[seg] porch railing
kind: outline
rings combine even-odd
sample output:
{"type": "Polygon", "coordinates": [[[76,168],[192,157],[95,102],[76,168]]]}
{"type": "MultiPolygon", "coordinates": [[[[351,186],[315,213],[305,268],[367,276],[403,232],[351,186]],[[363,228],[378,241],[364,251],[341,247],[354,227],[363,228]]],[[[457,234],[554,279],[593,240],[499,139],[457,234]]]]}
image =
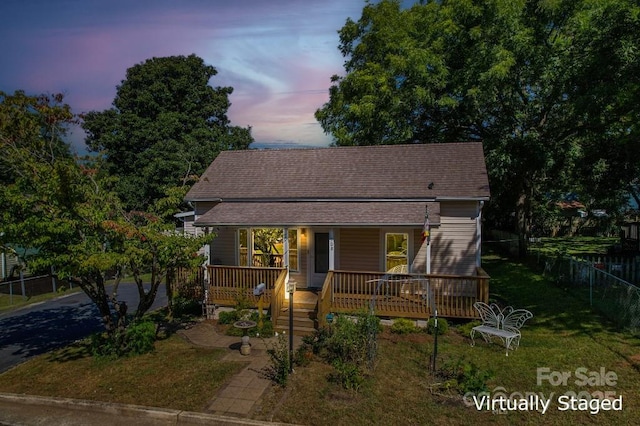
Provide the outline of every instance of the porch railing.
{"type": "Polygon", "coordinates": [[[321,324],[326,323],[326,316],[329,312],[344,313],[354,313],[360,311],[367,311],[373,307],[375,314],[381,316],[415,318],[426,318],[433,315],[432,306],[436,307],[439,316],[461,318],[475,318],[477,314],[472,304],[478,301],[487,302],[489,277],[480,267],[474,276],[445,275],[435,274],[426,275],[416,274],[395,274],[391,277],[387,274],[380,272],[329,271],[323,287],[318,305],[318,318],[321,324]]]}
{"type": "Polygon", "coordinates": [[[264,283],[266,287],[263,301],[265,306],[271,304],[276,285],[279,280],[284,281],[284,276],[286,276],[286,268],[254,267],[243,267],[210,265],[207,268],[209,279],[209,291],[208,293],[209,303],[218,305],[235,306],[240,298],[245,300],[254,307],[257,307],[259,298],[252,293],[259,284],[264,283]]]}

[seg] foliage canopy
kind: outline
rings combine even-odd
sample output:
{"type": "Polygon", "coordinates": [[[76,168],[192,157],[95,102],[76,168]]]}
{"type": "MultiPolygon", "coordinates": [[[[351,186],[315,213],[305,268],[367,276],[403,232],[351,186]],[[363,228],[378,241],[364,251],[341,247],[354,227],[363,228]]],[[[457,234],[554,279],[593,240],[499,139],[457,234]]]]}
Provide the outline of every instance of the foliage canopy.
{"type": "Polygon", "coordinates": [[[465,0],[423,1],[403,10],[399,1],[385,0],[375,4],[367,3],[358,22],[349,19],[340,31],[340,51],[345,57],[345,76],[333,76],[329,101],[315,112],[317,119],[338,145],[360,145],[449,142],[476,140],[484,143],[492,191],[491,216],[496,226],[515,227],[526,242],[534,222],[550,201],[570,192],[578,194],[589,207],[618,211],[626,194],[636,190],[640,174],[638,126],[640,115],[640,38],[640,6],[632,0],[572,0],[548,1],[530,0],[469,2],[465,0]]]}
{"type": "Polygon", "coordinates": [[[82,126],[87,134],[86,144],[91,151],[100,153],[104,160],[104,171],[112,176],[119,176],[115,188],[128,210],[144,210],[163,195],[167,187],[183,185],[194,175],[200,175],[220,151],[234,149],[246,149],[253,140],[250,133],[251,129],[231,126],[226,114],[230,104],[228,97],[234,89],[230,87],[211,87],[208,82],[218,73],[214,67],[206,64],[197,55],[153,58],[129,68],[126,77],[117,88],[117,93],[112,108],[101,112],[93,111],[84,115],[82,126]]]}
{"type": "Polygon", "coordinates": [[[147,212],[125,211],[117,195],[110,190],[109,177],[104,177],[87,161],[81,162],[69,155],[69,150],[60,137],[75,119],[61,95],[31,97],[18,92],[11,96],[0,93],[0,117],[11,117],[11,122],[4,121],[0,134],[0,157],[8,171],[0,188],[0,201],[3,206],[0,216],[0,245],[5,246],[23,246],[31,249],[22,255],[31,271],[47,271],[52,267],[60,278],[68,280],[81,287],[98,308],[107,332],[112,335],[123,332],[127,325],[127,305],[117,299],[118,285],[125,269],[133,274],[138,291],[139,301],[134,317],[139,318],[151,307],[159,286],[171,268],[202,263],[195,253],[203,243],[203,238],[188,238],[174,233],[174,224],[161,219],[175,212],[184,195],[184,190],[174,189],[151,206],[147,212]],[[112,294],[108,294],[105,280],[108,273],[115,273],[116,281],[112,294]],[[143,283],[140,276],[145,272],[151,272],[151,283],[143,283]]]}

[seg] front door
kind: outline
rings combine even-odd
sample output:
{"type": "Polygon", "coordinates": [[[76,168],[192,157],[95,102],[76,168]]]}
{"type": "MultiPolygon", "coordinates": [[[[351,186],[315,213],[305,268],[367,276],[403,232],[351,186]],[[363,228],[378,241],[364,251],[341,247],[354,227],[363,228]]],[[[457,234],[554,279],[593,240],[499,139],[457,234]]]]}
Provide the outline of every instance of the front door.
{"type": "Polygon", "coordinates": [[[313,232],[312,246],[310,251],[311,257],[310,261],[311,271],[311,287],[321,288],[325,280],[329,267],[329,232],[313,232]]]}

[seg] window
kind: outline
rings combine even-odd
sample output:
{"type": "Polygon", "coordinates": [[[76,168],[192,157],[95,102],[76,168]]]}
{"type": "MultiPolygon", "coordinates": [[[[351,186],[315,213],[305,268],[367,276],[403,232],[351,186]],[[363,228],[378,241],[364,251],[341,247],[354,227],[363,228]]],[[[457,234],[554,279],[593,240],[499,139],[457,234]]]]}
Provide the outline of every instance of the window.
{"type": "Polygon", "coordinates": [[[290,271],[299,271],[298,238],[298,229],[288,229],[289,249],[289,265],[290,271]]]}
{"type": "Polygon", "coordinates": [[[408,265],[408,255],[407,251],[408,243],[408,233],[386,233],[385,236],[385,266],[387,271],[398,265],[408,265]]]}
{"type": "Polygon", "coordinates": [[[238,265],[243,266],[249,266],[248,259],[249,254],[248,250],[249,244],[249,229],[238,229],[238,265]]]}
{"type": "MultiPolygon", "coordinates": [[[[280,228],[242,228],[238,230],[238,265],[243,266],[266,267],[284,267],[284,229],[280,228]]],[[[289,249],[289,262],[290,270],[294,271],[298,271],[299,264],[298,245],[298,229],[288,229],[289,249]]]]}

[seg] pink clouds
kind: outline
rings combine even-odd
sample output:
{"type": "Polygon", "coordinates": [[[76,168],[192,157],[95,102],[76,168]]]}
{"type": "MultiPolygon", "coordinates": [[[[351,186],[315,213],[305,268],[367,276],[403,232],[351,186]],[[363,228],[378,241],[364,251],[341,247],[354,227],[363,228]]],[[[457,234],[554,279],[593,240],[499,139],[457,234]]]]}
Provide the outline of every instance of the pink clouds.
{"type": "Polygon", "coordinates": [[[100,3],[69,0],[60,8],[47,1],[11,2],[0,5],[0,15],[11,17],[9,25],[0,29],[0,38],[10,43],[5,66],[0,67],[0,90],[9,91],[23,89],[30,93],[47,92],[63,92],[76,112],[109,108],[116,92],[116,87],[125,76],[126,69],[151,57],[196,54],[218,69],[219,74],[210,81],[213,86],[233,86],[229,115],[233,124],[252,127],[255,141],[266,143],[284,140],[305,145],[325,145],[330,142],[314,118],[314,111],[327,101],[331,75],[342,72],[342,60],[337,49],[338,41],[337,31],[349,16],[357,20],[364,5],[364,0],[328,0],[320,2],[306,2],[295,0],[235,0],[160,2],[143,0],[132,2],[122,0],[100,3]]]}

